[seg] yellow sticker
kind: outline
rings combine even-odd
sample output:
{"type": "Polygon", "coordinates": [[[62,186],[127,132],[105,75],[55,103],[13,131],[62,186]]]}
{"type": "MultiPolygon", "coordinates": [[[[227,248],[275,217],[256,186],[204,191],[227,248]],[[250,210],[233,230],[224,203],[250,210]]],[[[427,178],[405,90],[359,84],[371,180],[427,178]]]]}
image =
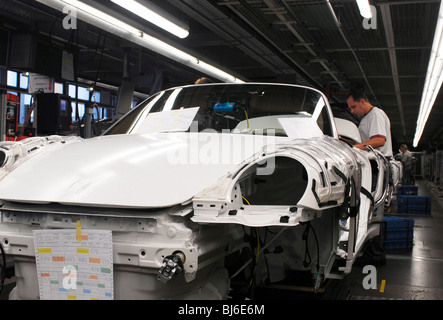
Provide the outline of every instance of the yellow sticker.
{"type": "Polygon", "coordinates": [[[380,292],[383,293],[385,289],[386,280],[382,280],[380,288],[380,292]]]}
{"type": "Polygon", "coordinates": [[[89,249],[87,248],[77,248],[77,253],[80,254],[89,254],[89,249]]]}
{"type": "Polygon", "coordinates": [[[41,254],[48,253],[52,253],[52,249],[50,248],[39,248],[38,251],[38,253],[43,253],[41,254]]]}
{"type": "Polygon", "coordinates": [[[81,226],[81,222],[79,219],[76,224],[76,237],[77,241],[82,241],[81,226]]]}

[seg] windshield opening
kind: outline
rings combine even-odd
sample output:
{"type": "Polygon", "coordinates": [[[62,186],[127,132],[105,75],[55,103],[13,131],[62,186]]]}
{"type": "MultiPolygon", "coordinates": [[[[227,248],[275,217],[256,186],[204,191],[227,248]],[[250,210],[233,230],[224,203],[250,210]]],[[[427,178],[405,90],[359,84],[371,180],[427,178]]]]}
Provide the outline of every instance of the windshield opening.
{"type": "MultiPolygon", "coordinates": [[[[138,133],[202,131],[209,130],[220,132],[251,133],[266,134],[266,130],[273,130],[277,135],[286,135],[282,125],[282,118],[310,118],[317,113],[317,117],[324,112],[314,110],[323,108],[325,104],[323,97],[320,93],[309,88],[289,85],[261,84],[212,84],[189,86],[169,89],[159,93],[147,99],[112,126],[104,135],[117,134],[138,133]]],[[[322,119],[322,127],[325,126],[325,119],[322,119]]]]}

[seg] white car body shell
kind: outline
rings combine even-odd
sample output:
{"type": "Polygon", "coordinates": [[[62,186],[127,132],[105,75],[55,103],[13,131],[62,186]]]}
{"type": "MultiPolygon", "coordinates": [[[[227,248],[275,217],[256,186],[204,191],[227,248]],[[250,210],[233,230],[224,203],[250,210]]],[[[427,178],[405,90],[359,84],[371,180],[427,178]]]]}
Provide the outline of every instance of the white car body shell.
{"type": "MultiPolygon", "coordinates": [[[[389,197],[387,177],[389,163],[377,150],[361,151],[338,139],[345,131],[350,138],[358,138],[355,125],[337,119],[335,123],[329,105],[325,103],[313,112],[316,117],[325,107],[333,125],[332,136],[318,136],[297,138],[260,135],[176,132],[104,136],[88,139],[55,136],[32,138],[17,142],[1,142],[0,148],[6,155],[0,174],[0,199],[3,203],[0,232],[6,253],[12,256],[22,271],[18,278],[19,299],[39,299],[38,285],[32,260],[34,253],[32,230],[51,228],[73,228],[79,218],[85,227],[112,230],[114,239],[114,264],[123,268],[116,268],[115,285],[119,287],[115,299],[195,298],[212,299],[225,299],[229,290],[223,265],[226,255],[244,247],[239,226],[289,228],[289,232],[302,223],[328,220],[332,224],[323,224],[332,238],[323,243],[322,272],[325,278],[337,277],[350,272],[357,254],[367,239],[378,234],[385,201],[389,197]],[[307,187],[296,205],[243,205],[239,182],[251,168],[272,169],[273,160],[281,157],[302,164],[307,173],[307,187]],[[178,250],[187,256],[183,266],[184,282],[177,277],[164,284],[155,280],[142,280],[143,269],[156,270],[162,267],[162,258],[178,250]],[[345,265],[339,268],[339,276],[331,270],[336,259],[345,259],[345,265]],[[378,168],[373,186],[374,173],[371,168],[371,161],[378,168]],[[338,223],[336,210],[341,210],[342,227],[338,223]]],[[[266,119],[260,119],[260,127],[266,129],[266,119]]],[[[275,118],[268,118],[272,123],[276,123],[275,118]]]]}

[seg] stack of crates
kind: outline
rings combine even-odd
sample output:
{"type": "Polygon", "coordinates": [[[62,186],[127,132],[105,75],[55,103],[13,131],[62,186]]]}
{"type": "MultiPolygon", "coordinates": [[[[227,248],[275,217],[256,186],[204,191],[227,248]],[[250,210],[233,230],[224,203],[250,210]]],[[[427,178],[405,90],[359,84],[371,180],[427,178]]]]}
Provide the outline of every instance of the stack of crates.
{"type": "Polygon", "coordinates": [[[391,217],[384,217],[384,249],[412,249],[413,245],[413,234],[414,220],[409,218],[391,217]]]}
{"type": "Polygon", "coordinates": [[[426,196],[404,195],[397,195],[397,205],[398,213],[413,214],[431,214],[431,198],[426,196]]]}
{"type": "Polygon", "coordinates": [[[404,186],[400,186],[397,190],[397,195],[418,195],[418,186],[412,185],[402,185],[404,186]]]}

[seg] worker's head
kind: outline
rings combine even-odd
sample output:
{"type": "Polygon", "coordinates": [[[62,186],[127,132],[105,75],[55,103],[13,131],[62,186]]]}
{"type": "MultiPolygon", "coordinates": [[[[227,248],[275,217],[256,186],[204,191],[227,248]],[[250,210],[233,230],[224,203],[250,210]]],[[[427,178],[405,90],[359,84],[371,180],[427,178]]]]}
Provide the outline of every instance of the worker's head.
{"type": "Polygon", "coordinates": [[[372,109],[372,105],[370,104],[368,99],[364,92],[360,91],[354,91],[349,94],[347,101],[348,106],[350,109],[351,113],[358,117],[358,118],[362,118],[364,116],[372,109]]]}
{"type": "Polygon", "coordinates": [[[408,148],[406,144],[402,144],[400,147],[400,151],[402,152],[406,152],[404,151],[408,150],[408,148]]]}
{"type": "Polygon", "coordinates": [[[196,84],[201,84],[212,83],[214,82],[210,79],[206,77],[202,77],[198,79],[197,79],[195,83],[196,84]]]}

